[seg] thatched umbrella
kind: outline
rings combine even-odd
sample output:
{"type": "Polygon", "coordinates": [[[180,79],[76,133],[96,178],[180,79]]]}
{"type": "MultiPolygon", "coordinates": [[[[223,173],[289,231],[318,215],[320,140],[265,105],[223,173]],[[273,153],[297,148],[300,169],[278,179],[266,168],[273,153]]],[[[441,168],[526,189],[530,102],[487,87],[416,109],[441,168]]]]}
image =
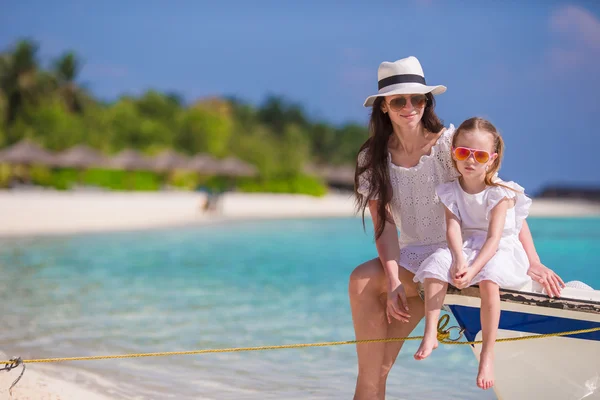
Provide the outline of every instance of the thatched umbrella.
{"type": "Polygon", "coordinates": [[[234,177],[252,177],[258,175],[258,169],[254,166],[234,157],[229,157],[219,162],[219,175],[234,177]]]}
{"type": "Polygon", "coordinates": [[[25,139],[7,148],[0,152],[0,162],[2,163],[26,165],[39,164],[49,166],[54,166],[56,163],[56,156],[34,143],[26,139],[25,139]]]}
{"type": "Polygon", "coordinates": [[[305,166],[304,171],[306,173],[318,176],[326,182],[328,186],[337,187],[352,190],[354,187],[354,167],[347,165],[342,166],[314,165],[309,165],[305,166]]]}
{"type": "Polygon", "coordinates": [[[19,174],[23,182],[30,182],[29,169],[30,165],[43,165],[51,167],[55,165],[56,161],[55,155],[51,153],[34,143],[26,139],[25,139],[5,149],[0,152],[0,163],[5,163],[11,165],[9,172],[11,182],[14,175],[15,177],[16,171],[13,166],[18,165],[24,166],[23,175],[19,174]]]}
{"type": "Polygon", "coordinates": [[[186,168],[189,162],[189,158],[185,156],[172,150],[165,150],[156,156],[150,161],[152,169],[159,172],[169,172],[178,169],[182,169],[186,168]]]}
{"type": "Polygon", "coordinates": [[[87,168],[104,166],[107,162],[105,157],[99,152],[85,145],[77,145],[60,153],[56,157],[56,164],[61,167],[66,168],[73,168],[78,170],[77,179],[80,184],[83,180],[83,171],[87,168]]]}
{"type": "Polygon", "coordinates": [[[329,183],[335,185],[350,186],[354,186],[355,171],[353,167],[349,166],[325,166],[321,172],[321,176],[329,183]]]}
{"type": "Polygon", "coordinates": [[[151,162],[145,157],[140,153],[132,149],[125,149],[112,158],[108,161],[107,166],[118,169],[129,170],[147,170],[151,169],[151,162]]]}
{"type": "Polygon", "coordinates": [[[107,163],[107,167],[111,168],[124,170],[129,172],[126,179],[126,187],[130,189],[134,188],[134,176],[133,171],[147,170],[151,170],[151,165],[150,160],[145,157],[140,153],[132,149],[126,149],[109,159],[107,163]]]}
{"type": "Polygon", "coordinates": [[[189,160],[185,168],[196,172],[203,175],[214,175],[219,174],[220,170],[220,164],[218,160],[208,154],[199,153],[189,160]]]}
{"type": "Polygon", "coordinates": [[[58,154],[56,158],[57,163],[60,167],[82,169],[96,166],[102,166],[106,164],[106,158],[99,152],[85,145],[77,145],[58,154]]]}

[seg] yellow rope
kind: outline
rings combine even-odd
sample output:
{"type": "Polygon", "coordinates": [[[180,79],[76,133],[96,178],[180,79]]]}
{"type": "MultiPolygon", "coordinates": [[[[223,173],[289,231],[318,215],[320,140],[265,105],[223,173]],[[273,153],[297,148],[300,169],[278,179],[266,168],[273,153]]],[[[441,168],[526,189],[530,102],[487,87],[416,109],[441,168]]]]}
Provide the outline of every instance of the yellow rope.
{"type": "MultiPolygon", "coordinates": [[[[251,347],[229,348],[163,352],[130,354],[114,355],[56,358],[21,360],[23,364],[32,363],[45,363],[71,361],[114,359],[184,355],[254,351],[282,349],[335,346],[340,345],[393,342],[400,341],[419,340],[423,339],[423,336],[411,336],[413,337],[395,338],[354,340],[299,344],[278,345],[251,347]]],[[[438,322],[438,339],[442,344],[453,345],[471,345],[483,343],[480,341],[457,341],[461,338],[455,339],[450,339],[450,331],[459,327],[452,327],[446,328],[450,319],[449,315],[444,314],[438,322]]],[[[600,327],[546,334],[532,335],[510,338],[505,338],[497,339],[496,342],[507,342],[527,340],[579,334],[600,331],[600,327]]],[[[13,364],[14,360],[8,361],[0,361],[0,364],[13,364]]]]}

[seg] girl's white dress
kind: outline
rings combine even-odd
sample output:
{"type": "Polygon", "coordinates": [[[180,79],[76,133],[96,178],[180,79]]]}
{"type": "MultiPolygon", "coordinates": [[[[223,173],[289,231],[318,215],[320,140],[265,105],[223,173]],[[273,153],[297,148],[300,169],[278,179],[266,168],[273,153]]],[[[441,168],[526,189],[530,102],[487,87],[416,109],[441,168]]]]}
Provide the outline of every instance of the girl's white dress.
{"type": "MultiPolygon", "coordinates": [[[[511,289],[519,289],[531,280],[527,274],[529,263],[526,253],[518,237],[523,223],[529,212],[531,201],[524,193],[524,188],[513,182],[505,182],[498,179],[497,182],[514,189],[515,191],[499,186],[489,186],[481,192],[476,194],[469,194],[464,191],[457,180],[441,184],[436,187],[436,192],[440,200],[461,222],[463,241],[463,252],[466,262],[469,267],[486,241],[490,215],[493,208],[504,198],[516,199],[515,206],[508,209],[502,237],[499,244],[497,252],[473,279],[471,285],[487,280],[493,281],[501,287],[511,289]]],[[[452,284],[450,273],[452,258],[449,248],[445,247],[437,250],[422,263],[414,279],[415,282],[423,282],[425,278],[435,278],[452,284]]]]}

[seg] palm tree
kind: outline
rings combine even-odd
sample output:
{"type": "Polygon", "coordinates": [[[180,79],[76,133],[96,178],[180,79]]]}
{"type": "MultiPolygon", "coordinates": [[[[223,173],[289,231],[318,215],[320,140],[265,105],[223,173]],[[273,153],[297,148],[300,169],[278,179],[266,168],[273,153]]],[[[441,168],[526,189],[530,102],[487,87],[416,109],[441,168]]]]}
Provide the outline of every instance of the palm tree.
{"type": "Polygon", "coordinates": [[[82,113],[84,100],[82,91],[75,82],[76,78],[80,71],[80,63],[73,52],[68,52],[54,62],[54,71],[57,81],[58,89],[66,104],[69,110],[76,113],[82,113]]]}
{"type": "MultiPolygon", "coordinates": [[[[16,120],[18,115],[27,103],[34,103],[39,96],[37,51],[38,47],[36,43],[28,40],[20,40],[11,52],[5,53],[0,56],[0,90],[4,97],[4,119],[5,129],[8,133],[8,127],[16,120]]],[[[11,143],[19,138],[8,138],[11,143]]]]}

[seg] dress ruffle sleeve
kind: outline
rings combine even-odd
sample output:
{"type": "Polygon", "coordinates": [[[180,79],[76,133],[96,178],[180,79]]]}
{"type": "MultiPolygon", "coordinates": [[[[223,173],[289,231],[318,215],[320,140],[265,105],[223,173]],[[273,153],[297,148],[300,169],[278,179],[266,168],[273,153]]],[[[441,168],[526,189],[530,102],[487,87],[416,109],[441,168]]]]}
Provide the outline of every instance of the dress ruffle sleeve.
{"type": "Polygon", "coordinates": [[[456,185],[456,181],[450,181],[452,182],[443,183],[436,186],[436,193],[442,203],[455,215],[460,219],[461,218],[457,201],[457,197],[455,185],[456,185]]]}
{"type": "Polygon", "coordinates": [[[499,202],[505,198],[512,199],[516,199],[515,206],[516,228],[520,231],[524,220],[527,218],[532,201],[525,193],[525,189],[516,183],[511,181],[500,181],[499,183],[505,186],[495,186],[489,190],[487,197],[486,212],[486,217],[488,220],[493,209],[499,202]]]}

